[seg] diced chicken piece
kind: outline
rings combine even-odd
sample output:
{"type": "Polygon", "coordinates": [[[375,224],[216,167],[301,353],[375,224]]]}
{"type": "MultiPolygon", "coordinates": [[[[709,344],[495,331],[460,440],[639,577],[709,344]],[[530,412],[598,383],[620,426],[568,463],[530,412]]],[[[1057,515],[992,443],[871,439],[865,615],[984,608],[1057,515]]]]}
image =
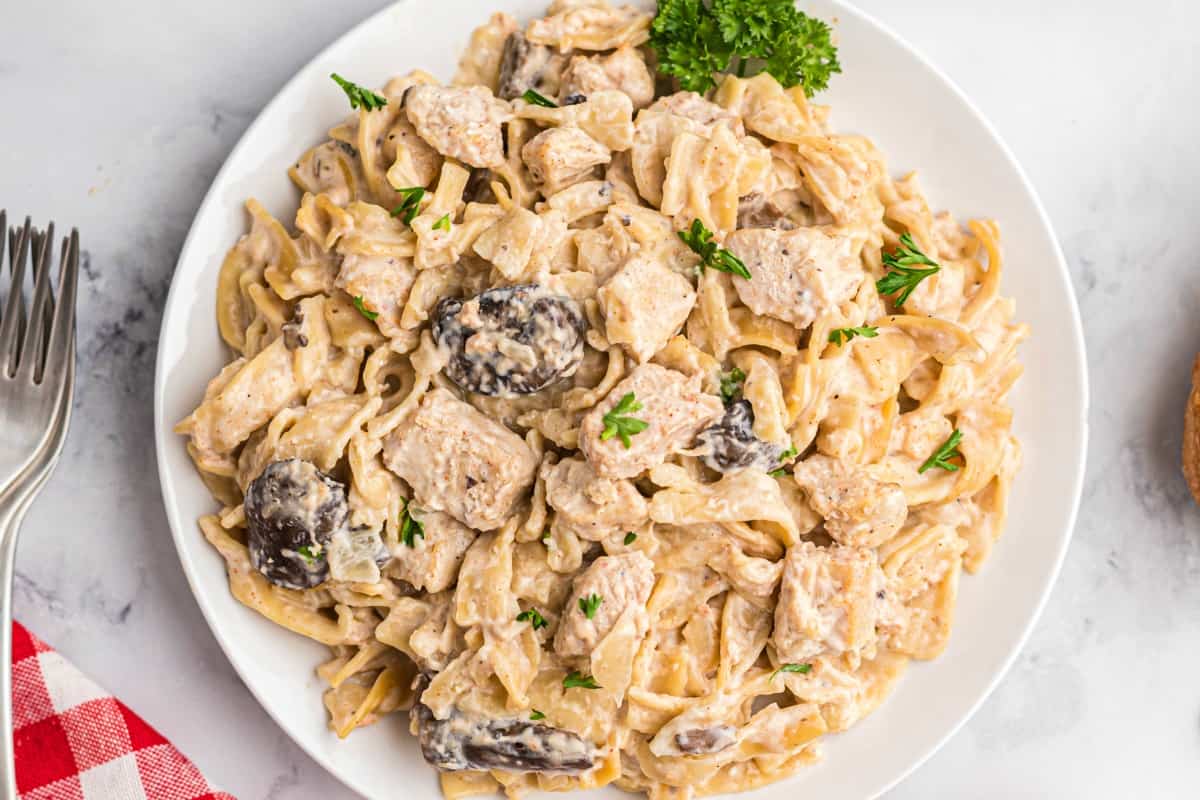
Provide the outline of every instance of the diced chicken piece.
{"type": "Polygon", "coordinates": [[[533,178],[542,185],[543,194],[549,196],[573,184],[591,177],[593,167],[607,163],[612,159],[609,150],[578,127],[554,127],[543,131],[527,142],[522,149],[521,155],[533,178]]]}
{"type": "Polygon", "coordinates": [[[522,96],[526,91],[531,89],[547,97],[553,97],[557,92],[564,57],[549,47],[528,41],[522,32],[518,31],[509,35],[505,42],[500,68],[497,96],[506,100],[511,100],[522,96]]]}
{"type": "Polygon", "coordinates": [[[573,56],[563,74],[559,94],[559,103],[568,103],[580,95],[586,97],[595,91],[613,89],[621,91],[629,96],[635,109],[646,107],[654,98],[654,79],[639,51],[629,46],[622,46],[610,54],[602,56],[573,56]]]}
{"type": "Polygon", "coordinates": [[[826,233],[814,228],[800,228],[790,231],[771,229],[746,229],[736,231],[727,238],[726,247],[743,261],[751,275],[750,280],[734,275],[733,284],[742,302],[756,314],[772,316],[801,328],[811,325],[817,315],[851,299],[863,278],[863,271],[854,243],[850,238],[826,233]]]}
{"type": "Polygon", "coordinates": [[[569,457],[547,468],[545,477],[547,502],[556,511],[554,526],[564,526],[584,540],[597,541],[642,527],[648,518],[648,507],[646,501],[630,480],[616,480],[599,477],[585,460],[569,457]]]}
{"type": "Polygon", "coordinates": [[[690,446],[700,431],[722,416],[725,407],[718,397],[701,392],[699,376],[687,377],[676,371],[654,364],[643,364],[615,386],[605,399],[583,418],[580,430],[580,449],[599,476],[610,478],[632,478],[665,461],[669,455],[690,446]],[[632,394],[641,409],[620,417],[643,420],[648,428],[630,436],[628,448],[620,436],[609,435],[602,439],[606,425],[604,418],[628,394],[632,394]]]}
{"type": "Polygon", "coordinates": [[[521,437],[453,396],[448,390],[438,388],[425,395],[416,412],[384,440],[384,464],[412,487],[418,508],[444,512],[471,528],[484,531],[499,528],[533,484],[539,460],[521,437]]]}
{"type": "Polygon", "coordinates": [[[635,253],[626,263],[597,293],[598,301],[605,314],[607,338],[610,342],[620,344],[640,363],[645,363],[663,348],[685,323],[696,301],[696,293],[690,281],[651,255],[635,253]]]}
{"type": "Polygon", "coordinates": [[[884,579],[872,549],[839,546],[821,548],[806,540],[791,547],[786,555],[772,639],[781,662],[800,663],[819,655],[860,651],[874,641],[877,612],[877,592],[882,589],[884,579]]]}
{"type": "Polygon", "coordinates": [[[391,552],[393,560],[388,571],[392,576],[406,581],[415,588],[431,593],[443,591],[457,583],[458,572],[467,551],[478,534],[444,512],[419,510],[415,505],[410,510],[413,519],[421,524],[423,535],[412,536],[412,546],[400,540],[393,545],[391,552]]]}
{"type": "Polygon", "coordinates": [[[899,484],[880,482],[860,467],[823,455],[814,455],[793,467],[795,480],[806,493],[810,506],[823,517],[825,530],[833,539],[844,545],[874,548],[891,538],[900,530],[908,515],[907,500],[899,484]]]}
{"type": "Polygon", "coordinates": [[[554,649],[561,657],[587,656],[614,626],[626,609],[632,609],[636,629],[639,637],[645,634],[648,627],[648,615],[645,608],[655,581],[652,562],[640,552],[636,551],[615,556],[604,556],[597,559],[575,578],[572,591],[563,610],[554,642],[554,649]],[[598,596],[599,602],[590,619],[579,602],[584,600],[594,604],[598,596]]]}
{"type": "Polygon", "coordinates": [[[504,161],[502,124],[511,118],[511,111],[507,104],[495,98],[487,88],[479,86],[467,88],[450,88],[421,84],[412,87],[406,92],[404,100],[406,115],[420,136],[444,156],[452,157],[473,167],[499,167],[504,161]]]}
{"type": "Polygon", "coordinates": [[[692,120],[707,128],[717,122],[728,126],[733,133],[740,135],[744,133],[742,123],[737,115],[693,92],[681,91],[660,98],[647,108],[648,111],[661,111],[692,120]]]}
{"type": "Polygon", "coordinates": [[[375,321],[381,332],[388,336],[398,335],[401,331],[401,314],[416,277],[416,272],[410,260],[396,257],[347,254],[343,259],[335,285],[351,296],[359,299],[365,311],[378,314],[375,321]]]}

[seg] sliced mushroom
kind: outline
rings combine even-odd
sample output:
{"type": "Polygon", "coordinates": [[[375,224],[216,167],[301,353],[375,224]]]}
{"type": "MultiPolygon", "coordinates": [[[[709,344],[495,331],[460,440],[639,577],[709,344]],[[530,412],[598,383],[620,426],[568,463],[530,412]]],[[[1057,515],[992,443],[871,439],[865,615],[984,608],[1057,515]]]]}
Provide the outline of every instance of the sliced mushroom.
{"type": "Polygon", "coordinates": [[[423,757],[440,771],[485,770],[495,769],[518,772],[578,774],[594,767],[595,749],[593,745],[572,732],[517,718],[487,718],[454,710],[447,719],[437,720],[427,706],[418,702],[411,711],[416,724],[423,757]]]}

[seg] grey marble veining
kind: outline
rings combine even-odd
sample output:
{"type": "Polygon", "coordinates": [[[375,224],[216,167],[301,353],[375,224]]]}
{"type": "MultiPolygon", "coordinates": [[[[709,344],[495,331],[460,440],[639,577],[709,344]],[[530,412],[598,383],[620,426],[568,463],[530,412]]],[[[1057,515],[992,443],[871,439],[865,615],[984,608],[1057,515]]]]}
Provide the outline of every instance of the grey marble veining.
{"type": "MultiPolygon", "coordinates": [[[[894,27],[959,82],[1009,142],[1043,196],[1067,256],[1085,320],[1092,382],[1091,454],[1083,506],[1071,553],[1045,613],[1015,667],[966,728],[890,796],[896,798],[1195,797],[1200,786],[1200,512],[1191,504],[1178,470],[1181,418],[1191,360],[1200,345],[1200,188],[1200,75],[1194,43],[1200,7],[1177,1],[1129,2],[862,0],[859,5],[894,27]]],[[[15,592],[18,616],[162,730],[214,780],[244,800],[314,800],[351,795],[296,748],[258,707],[229,667],[199,614],[176,559],[159,498],[152,446],[151,379],[161,308],[182,240],[207,186],[243,129],[283,82],[325,44],[382,4],[382,0],[157,3],[151,2],[13,3],[0,27],[0,107],[5,109],[0,162],[0,205],[81,227],[85,249],[77,412],[61,468],[30,515],[21,545],[15,592]]]]}

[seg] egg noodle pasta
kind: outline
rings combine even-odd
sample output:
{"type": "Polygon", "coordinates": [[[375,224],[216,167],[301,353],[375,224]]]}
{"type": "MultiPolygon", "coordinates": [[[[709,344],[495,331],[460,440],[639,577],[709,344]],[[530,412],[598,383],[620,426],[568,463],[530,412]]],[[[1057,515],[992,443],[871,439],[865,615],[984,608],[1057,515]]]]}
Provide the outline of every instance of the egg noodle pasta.
{"type": "Polygon", "coordinates": [[[663,800],[750,789],[784,778],[818,759],[825,736],[851,727],[881,704],[911,659],[935,659],[948,645],[961,571],[978,571],[1002,532],[1020,453],[1006,396],[1022,371],[1015,354],[1028,332],[1001,291],[1002,254],[997,223],[932,212],[913,173],[894,179],[870,139],[835,132],[829,110],[770,73],[722,76],[706,94],[676,90],[653,68],[653,14],[596,0],[559,0],[528,26],[497,12],[479,28],[449,85],[420,70],[391,80],[378,94],[342,79],[355,111],[288,171],[302,195],[291,226],[248,199],[248,232],[229,250],[218,275],[217,329],[232,355],[177,430],[220,508],[199,520],[202,533],[225,561],[233,596],[273,622],[330,648],[319,674],[331,731],[342,738],[368,725],[410,725],[448,798],[616,786],[663,800]]]}

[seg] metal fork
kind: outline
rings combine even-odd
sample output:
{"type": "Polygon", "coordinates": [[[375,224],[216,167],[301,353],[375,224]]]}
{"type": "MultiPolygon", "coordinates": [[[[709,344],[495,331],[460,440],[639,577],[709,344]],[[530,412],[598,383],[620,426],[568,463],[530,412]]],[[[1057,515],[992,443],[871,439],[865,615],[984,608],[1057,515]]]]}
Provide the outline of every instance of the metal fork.
{"type": "Polygon", "coordinates": [[[75,305],[78,277],[79,247],[77,230],[63,240],[58,275],[58,302],[51,287],[50,264],[55,242],[53,222],[42,233],[33,229],[28,218],[20,229],[8,231],[6,213],[0,210],[0,265],[3,261],[5,239],[9,250],[11,281],[0,325],[0,790],[4,798],[17,798],[12,738],[11,629],[12,580],[17,538],[23,517],[56,464],[64,442],[70,415],[74,384],[75,356],[75,305]],[[33,291],[27,314],[24,295],[26,263],[32,253],[33,291]]]}

